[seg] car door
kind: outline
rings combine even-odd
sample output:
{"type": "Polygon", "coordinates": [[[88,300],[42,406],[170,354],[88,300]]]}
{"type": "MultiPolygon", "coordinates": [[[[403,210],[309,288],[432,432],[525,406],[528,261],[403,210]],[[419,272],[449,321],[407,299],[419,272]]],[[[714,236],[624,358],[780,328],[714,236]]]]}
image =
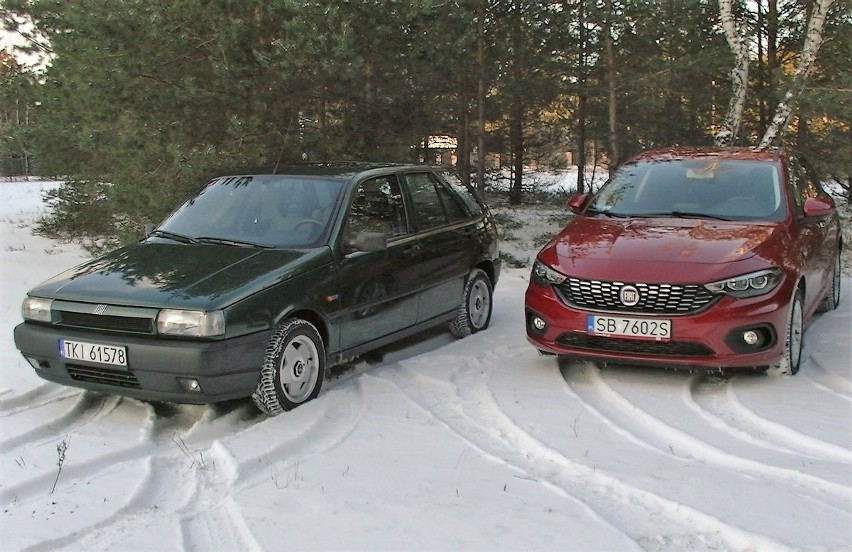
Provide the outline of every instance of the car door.
{"type": "Polygon", "coordinates": [[[829,282],[834,261],[832,236],[837,236],[831,216],[809,217],[804,214],[804,202],[809,198],[823,195],[821,188],[804,167],[796,158],[789,158],[789,175],[794,204],[795,217],[793,235],[796,245],[796,250],[800,252],[802,265],[802,272],[806,282],[805,310],[808,311],[816,307],[816,303],[823,295],[823,291],[829,282]]]}
{"type": "Polygon", "coordinates": [[[476,234],[476,224],[460,198],[430,171],[411,171],[404,174],[404,180],[410,196],[415,226],[422,251],[423,260],[420,269],[420,295],[418,305],[418,322],[424,322],[457,309],[462,296],[465,279],[471,268],[476,251],[474,245],[476,234]]]}
{"type": "Polygon", "coordinates": [[[343,257],[338,270],[341,308],[339,321],[341,349],[345,350],[365,344],[416,324],[418,272],[421,257],[417,239],[410,233],[400,185],[396,175],[386,175],[366,180],[357,185],[350,202],[342,230],[343,257]],[[378,234],[386,235],[387,247],[379,250],[361,251],[355,246],[358,236],[374,236],[378,234]]]}

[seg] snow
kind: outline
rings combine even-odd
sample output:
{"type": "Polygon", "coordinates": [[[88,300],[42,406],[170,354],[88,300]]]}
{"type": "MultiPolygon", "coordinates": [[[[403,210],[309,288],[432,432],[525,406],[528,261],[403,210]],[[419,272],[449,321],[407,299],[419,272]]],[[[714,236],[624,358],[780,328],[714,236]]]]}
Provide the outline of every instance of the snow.
{"type": "MultiPolygon", "coordinates": [[[[846,294],[838,310],[819,316],[806,333],[803,365],[797,377],[736,376],[730,379],[664,370],[596,367],[585,362],[559,366],[554,358],[539,356],[523,337],[523,298],[529,269],[507,269],[495,290],[493,323],[488,330],[460,341],[441,328],[385,350],[383,358],[335,369],[318,400],[273,419],[258,414],[247,400],[212,406],[153,404],[65,387],[40,380],[14,348],[12,337],[23,295],[33,285],[87,257],[79,247],[31,235],[32,220],[42,212],[41,191],[51,183],[0,182],[2,246],[0,373],[0,533],[3,550],[222,550],[750,550],[852,550],[852,302],[846,294]]],[[[547,228],[523,230],[531,236],[547,232],[547,228]]],[[[843,278],[844,291],[852,289],[852,278],[843,278]]]]}

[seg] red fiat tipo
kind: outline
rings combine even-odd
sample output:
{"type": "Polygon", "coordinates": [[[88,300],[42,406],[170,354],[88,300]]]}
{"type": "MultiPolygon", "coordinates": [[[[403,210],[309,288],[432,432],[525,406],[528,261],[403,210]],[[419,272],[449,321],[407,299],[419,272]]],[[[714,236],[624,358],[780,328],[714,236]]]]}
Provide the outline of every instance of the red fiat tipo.
{"type": "Polygon", "coordinates": [[[526,294],[526,329],[529,341],[542,352],[602,362],[712,370],[757,368],[792,375],[799,369],[803,330],[814,313],[835,308],[840,300],[842,238],[834,202],[799,158],[785,150],[718,148],[710,149],[670,149],[647,152],[624,164],[595,196],[577,195],[568,202],[576,217],[538,253],[526,294]]]}

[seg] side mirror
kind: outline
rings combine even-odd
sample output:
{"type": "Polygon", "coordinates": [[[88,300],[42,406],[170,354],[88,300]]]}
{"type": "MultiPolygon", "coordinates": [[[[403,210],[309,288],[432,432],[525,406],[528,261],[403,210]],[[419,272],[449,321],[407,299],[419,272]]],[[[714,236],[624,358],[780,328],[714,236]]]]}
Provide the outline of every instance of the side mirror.
{"type": "Polygon", "coordinates": [[[819,217],[831,214],[835,209],[834,201],[829,198],[819,198],[813,197],[806,200],[803,207],[804,215],[807,217],[819,217]]]}
{"type": "Polygon", "coordinates": [[[156,227],[156,225],[152,223],[146,223],[144,229],[144,234],[146,238],[149,237],[156,227]]]}
{"type": "Polygon", "coordinates": [[[351,244],[354,249],[359,251],[370,252],[379,251],[387,249],[387,235],[383,233],[371,232],[364,231],[358,234],[351,244]]]}
{"type": "Polygon", "coordinates": [[[584,209],[589,199],[589,194],[578,194],[568,198],[567,205],[569,209],[575,213],[578,213],[584,209]]]}

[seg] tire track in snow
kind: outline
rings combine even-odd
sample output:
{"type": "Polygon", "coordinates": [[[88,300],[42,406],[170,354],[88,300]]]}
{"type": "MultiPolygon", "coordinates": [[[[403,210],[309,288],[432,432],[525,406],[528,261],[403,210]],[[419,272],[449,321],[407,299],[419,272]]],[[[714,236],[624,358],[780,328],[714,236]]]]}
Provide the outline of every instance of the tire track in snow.
{"type": "Polygon", "coordinates": [[[803,377],[819,389],[848,402],[852,402],[852,381],[834,372],[829,371],[821,361],[819,355],[812,355],[806,370],[800,370],[796,377],[803,377]]]}
{"type": "MultiPolygon", "coordinates": [[[[764,480],[794,484],[799,494],[806,496],[840,512],[847,512],[852,495],[852,489],[790,468],[769,465],[728,452],[681,430],[650,414],[641,407],[618,393],[605,382],[599,369],[590,362],[561,367],[563,377],[575,394],[599,415],[607,419],[612,425],[621,427],[639,439],[654,447],[662,454],[669,456],[676,450],[683,459],[695,458],[709,465],[715,465],[725,470],[748,475],[764,480]]],[[[686,396],[690,396],[687,389],[686,396]]]]}
{"type": "Polygon", "coordinates": [[[392,382],[416,404],[481,453],[509,466],[546,485],[557,493],[584,506],[592,517],[615,532],[625,535],[640,547],[647,549],[665,548],[667,543],[659,541],[661,535],[675,536],[678,548],[696,550],[742,550],[756,545],[775,550],[786,550],[785,546],[778,542],[725,523],[688,506],[632,486],[600,470],[575,462],[522,429],[503,413],[487,386],[490,373],[483,361],[488,360],[491,365],[502,365],[507,355],[492,354],[480,361],[465,357],[452,385],[419,374],[414,368],[433,365],[460,363],[457,357],[444,358],[435,356],[402,363],[398,370],[385,372],[380,376],[392,382]],[[647,530],[650,523],[656,528],[652,533],[647,530]]]}
{"type": "Polygon", "coordinates": [[[690,396],[696,408],[711,418],[717,420],[734,436],[744,441],[749,441],[762,446],[817,459],[852,464],[852,451],[796,431],[787,426],[765,419],[746,407],[737,399],[734,384],[735,380],[728,381],[714,380],[700,376],[693,379],[690,386],[690,396]]]}
{"type": "MultiPolygon", "coordinates": [[[[85,392],[80,392],[75,394],[61,395],[47,402],[46,405],[52,405],[65,400],[72,400],[71,406],[63,413],[33,426],[25,432],[0,442],[0,449],[3,453],[16,455],[20,454],[20,449],[26,450],[38,447],[48,441],[54,441],[59,437],[72,433],[82,427],[106,416],[116,408],[122,401],[122,397],[85,392]]],[[[4,422],[14,426],[14,419],[10,415],[4,422]]]]}

